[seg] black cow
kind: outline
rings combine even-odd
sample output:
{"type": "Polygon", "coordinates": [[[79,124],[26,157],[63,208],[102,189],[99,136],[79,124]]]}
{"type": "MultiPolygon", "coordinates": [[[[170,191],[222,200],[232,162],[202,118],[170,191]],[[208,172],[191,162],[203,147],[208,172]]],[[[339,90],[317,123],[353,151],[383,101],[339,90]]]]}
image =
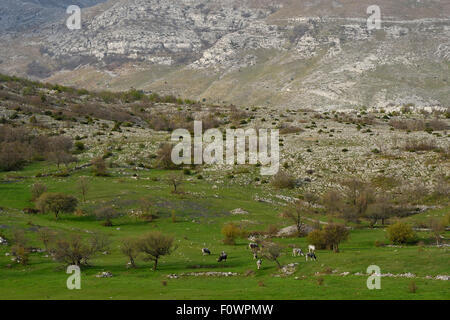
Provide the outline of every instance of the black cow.
{"type": "Polygon", "coordinates": [[[210,255],[211,253],[211,251],[207,248],[203,248],[202,250],[202,254],[205,255],[210,255]]]}
{"type": "Polygon", "coordinates": [[[306,253],[306,260],[307,262],[309,257],[310,259],[316,261],[317,259],[317,258],[314,252],[308,252],[310,253],[306,253]]]}
{"type": "Polygon", "coordinates": [[[218,259],[218,262],[226,261],[227,259],[227,255],[223,250],[218,259]]]}

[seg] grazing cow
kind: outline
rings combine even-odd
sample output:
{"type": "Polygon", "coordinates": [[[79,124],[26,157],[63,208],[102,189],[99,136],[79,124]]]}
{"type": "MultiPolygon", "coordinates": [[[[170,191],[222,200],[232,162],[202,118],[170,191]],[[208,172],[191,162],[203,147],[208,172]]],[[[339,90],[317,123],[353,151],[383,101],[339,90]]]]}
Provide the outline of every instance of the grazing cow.
{"type": "Polygon", "coordinates": [[[223,250],[218,259],[218,262],[226,261],[227,259],[227,255],[223,250]]]}
{"type": "Polygon", "coordinates": [[[317,258],[314,252],[308,252],[306,255],[306,260],[307,262],[309,257],[311,260],[317,261],[317,258]]]}
{"type": "Polygon", "coordinates": [[[203,248],[202,250],[202,254],[205,255],[210,255],[211,253],[211,251],[207,248],[203,248]]]}
{"type": "Polygon", "coordinates": [[[257,266],[258,271],[261,267],[262,263],[262,259],[258,259],[256,263],[257,265],[257,266]]]}
{"type": "Polygon", "coordinates": [[[294,257],[299,256],[304,256],[304,254],[301,248],[294,248],[293,251],[293,255],[294,257]]]}
{"type": "Polygon", "coordinates": [[[35,209],[31,208],[24,208],[22,211],[26,214],[36,214],[40,213],[40,210],[35,209]]]}
{"type": "Polygon", "coordinates": [[[308,252],[309,252],[312,253],[310,252],[314,253],[316,249],[315,246],[316,245],[308,245],[308,252]]]}

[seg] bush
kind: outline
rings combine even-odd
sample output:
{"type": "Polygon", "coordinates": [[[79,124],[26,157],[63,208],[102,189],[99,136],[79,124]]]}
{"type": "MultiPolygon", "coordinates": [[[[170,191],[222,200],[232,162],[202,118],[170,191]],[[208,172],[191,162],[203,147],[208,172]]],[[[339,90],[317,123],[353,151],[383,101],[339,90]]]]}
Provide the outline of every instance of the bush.
{"type": "Polygon", "coordinates": [[[423,138],[424,139],[415,138],[411,138],[407,140],[403,146],[403,150],[411,152],[422,151],[429,151],[437,149],[437,146],[435,141],[431,139],[427,139],[423,138]]]}
{"type": "Polygon", "coordinates": [[[99,157],[92,160],[91,162],[93,170],[93,174],[96,176],[108,176],[105,160],[103,158],[99,157]]]}
{"type": "Polygon", "coordinates": [[[409,285],[409,292],[412,293],[416,293],[417,289],[417,286],[415,282],[413,281],[411,281],[409,285]]]}
{"type": "Polygon", "coordinates": [[[324,234],[322,230],[317,229],[310,232],[307,237],[309,243],[313,245],[318,249],[326,249],[326,240],[324,236],[324,234]]]}
{"type": "Polygon", "coordinates": [[[9,171],[18,170],[22,169],[26,161],[26,155],[28,151],[26,146],[19,142],[11,142],[7,143],[2,143],[0,146],[0,171],[9,171]]]}
{"type": "Polygon", "coordinates": [[[162,169],[177,169],[179,166],[173,163],[172,158],[172,153],[173,145],[172,145],[168,143],[163,143],[160,147],[157,152],[157,156],[156,163],[157,161],[157,166],[162,169]]]}
{"type": "Polygon", "coordinates": [[[349,235],[349,231],[344,225],[331,223],[331,224],[325,226],[323,230],[314,230],[308,234],[308,239],[309,243],[315,245],[317,249],[323,249],[327,248],[335,252],[339,252],[339,244],[343,241],[347,240],[349,235]]]}
{"type": "Polygon", "coordinates": [[[59,193],[43,193],[38,199],[36,203],[36,207],[43,213],[50,212],[54,213],[57,219],[60,213],[73,213],[77,207],[78,201],[75,197],[66,195],[59,193]]]}
{"type": "Polygon", "coordinates": [[[233,223],[231,222],[224,225],[221,231],[225,238],[224,243],[228,245],[235,245],[235,240],[243,234],[242,229],[233,223]]]}
{"type": "Polygon", "coordinates": [[[94,213],[98,220],[104,220],[103,225],[106,226],[113,226],[112,219],[119,216],[119,214],[113,207],[107,206],[109,207],[103,207],[99,209],[97,209],[94,213]]]}
{"type": "Polygon", "coordinates": [[[272,182],[272,186],[279,189],[291,189],[295,188],[296,182],[294,178],[285,172],[280,171],[273,177],[272,182]]]}
{"type": "Polygon", "coordinates": [[[414,232],[412,228],[409,224],[401,222],[397,222],[389,227],[387,230],[389,240],[394,244],[402,244],[414,242],[416,239],[416,235],[414,232]]]}

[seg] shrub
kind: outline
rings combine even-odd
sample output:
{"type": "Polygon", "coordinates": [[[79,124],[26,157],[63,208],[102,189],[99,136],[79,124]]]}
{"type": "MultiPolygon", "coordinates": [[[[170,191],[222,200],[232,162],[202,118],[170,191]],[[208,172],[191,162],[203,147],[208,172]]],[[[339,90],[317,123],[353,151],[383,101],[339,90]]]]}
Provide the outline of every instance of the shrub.
{"type": "Polygon", "coordinates": [[[21,264],[24,265],[28,264],[29,258],[29,250],[27,246],[28,240],[25,236],[25,233],[23,229],[15,229],[13,232],[12,237],[12,241],[13,245],[11,249],[12,254],[15,258],[16,262],[21,264]]]}
{"type": "Polygon", "coordinates": [[[75,149],[77,152],[81,152],[85,150],[85,146],[83,142],[79,141],[77,141],[76,143],[75,141],[74,147],[75,145],[75,149]]]}
{"type": "Polygon", "coordinates": [[[409,292],[412,293],[416,293],[417,290],[417,286],[415,282],[413,281],[412,280],[409,284],[409,292]]]}
{"type": "Polygon", "coordinates": [[[325,238],[326,243],[329,248],[335,252],[339,252],[339,244],[343,241],[347,240],[349,235],[349,231],[344,225],[331,223],[331,224],[326,225],[323,230],[325,238]]]}
{"type": "Polygon", "coordinates": [[[91,162],[93,170],[93,174],[96,176],[108,176],[107,170],[106,168],[106,164],[104,159],[100,157],[93,159],[91,162]]]}
{"type": "Polygon", "coordinates": [[[416,236],[412,228],[409,224],[401,222],[397,222],[389,227],[387,230],[389,240],[394,244],[402,244],[409,243],[415,241],[416,237],[416,236]]]}
{"type": "Polygon", "coordinates": [[[94,213],[98,220],[104,220],[103,225],[106,226],[112,226],[113,224],[111,220],[116,217],[120,215],[119,214],[113,207],[107,206],[109,207],[104,207],[97,209],[94,213]]]}
{"type": "Polygon", "coordinates": [[[321,230],[315,230],[311,231],[308,235],[308,239],[309,243],[315,245],[317,249],[323,249],[327,248],[335,252],[339,252],[339,244],[343,241],[347,240],[349,235],[348,229],[344,225],[332,223],[327,225],[321,230]]]}
{"type": "Polygon", "coordinates": [[[57,220],[60,213],[73,213],[77,207],[78,201],[75,197],[58,193],[43,193],[38,199],[36,203],[36,207],[43,213],[50,212],[54,213],[57,220]]]}
{"type": "Polygon", "coordinates": [[[280,171],[273,177],[272,182],[272,186],[279,189],[291,189],[295,188],[296,182],[294,178],[285,172],[281,171],[280,171]]]}
{"type": "Polygon", "coordinates": [[[437,147],[435,140],[422,138],[423,139],[415,138],[409,138],[405,143],[402,148],[406,151],[412,152],[421,151],[426,151],[435,150],[437,147]]]}
{"type": "Polygon", "coordinates": [[[322,230],[317,229],[310,232],[307,237],[309,243],[315,245],[316,248],[319,249],[326,249],[326,240],[324,236],[324,234],[322,230]]]}
{"type": "Polygon", "coordinates": [[[230,245],[234,245],[235,243],[236,238],[240,237],[242,235],[242,231],[240,227],[239,227],[235,224],[231,222],[224,225],[221,231],[225,238],[223,243],[230,245]]]}
{"type": "Polygon", "coordinates": [[[10,143],[5,142],[5,143],[0,144],[0,171],[7,171],[18,170],[22,169],[26,161],[26,155],[28,151],[26,145],[19,142],[8,142],[10,143]]]}
{"type": "Polygon", "coordinates": [[[174,164],[172,160],[172,153],[173,145],[172,145],[168,143],[163,143],[160,147],[157,152],[157,159],[156,157],[157,166],[162,169],[175,169],[179,167],[179,166],[174,164]]]}

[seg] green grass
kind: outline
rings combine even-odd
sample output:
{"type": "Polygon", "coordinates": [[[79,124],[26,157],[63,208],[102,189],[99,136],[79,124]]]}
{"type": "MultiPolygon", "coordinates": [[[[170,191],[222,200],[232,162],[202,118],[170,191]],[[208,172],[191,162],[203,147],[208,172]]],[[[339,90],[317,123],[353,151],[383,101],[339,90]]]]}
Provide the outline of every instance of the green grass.
{"type": "MultiPolygon", "coordinates": [[[[260,186],[239,186],[229,181],[213,190],[209,182],[194,178],[183,185],[185,195],[174,195],[164,178],[170,172],[155,170],[139,172],[139,180],[132,179],[132,170],[111,170],[112,176],[107,178],[91,177],[91,186],[86,203],[79,203],[88,212],[104,201],[119,204],[123,213],[138,206],[137,201],[143,197],[151,197],[157,205],[160,218],[148,224],[125,216],[113,220],[114,227],[104,227],[91,216],[78,217],[64,214],[58,221],[51,214],[25,215],[19,210],[33,205],[30,201],[30,186],[36,182],[45,183],[50,191],[78,195],[75,182],[80,175],[91,175],[89,170],[80,171],[67,178],[32,178],[39,172],[54,170],[45,163],[36,163],[17,173],[0,173],[0,181],[8,179],[9,183],[0,183],[0,206],[5,209],[0,214],[0,234],[9,237],[14,228],[24,228],[33,247],[43,247],[37,239],[36,226],[46,226],[63,232],[87,235],[86,230],[106,233],[112,240],[110,254],[96,256],[91,262],[92,266],[82,269],[82,290],[72,291],[66,288],[67,275],[64,266],[45,257],[45,253],[33,253],[27,266],[15,265],[5,253],[10,252],[10,247],[0,246],[0,299],[450,299],[449,281],[429,280],[423,277],[450,274],[450,252],[445,248],[408,246],[400,248],[374,246],[375,240],[386,241],[386,231],[381,228],[352,230],[349,240],[342,244],[340,253],[319,250],[317,262],[305,262],[303,257],[293,258],[288,245],[294,244],[305,249],[308,244],[306,238],[291,238],[274,240],[287,246],[280,260],[282,264],[299,262],[296,274],[280,278],[275,264],[265,260],[261,270],[256,270],[256,264],[247,248],[248,240],[240,239],[235,247],[223,245],[220,231],[224,223],[231,221],[245,225],[248,230],[264,230],[268,224],[289,225],[279,218],[280,206],[253,201],[255,194],[267,196],[260,186]],[[171,256],[163,257],[156,272],[151,271],[151,263],[138,259],[136,270],[125,269],[127,260],[119,251],[120,238],[143,235],[150,230],[160,230],[175,237],[178,248],[171,256]],[[407,290],[412,279],[398,278],[381,278],[382,290],[368,290],[366,286],[367,277],[352,275],[357,272],[364,273],[369,265],[378,265],[383,273],[414,273],[419,277],[414,280],[419,290],[412,294],[407,290]],[[228,271],[240,273],[235,277],[199,277],[185,276],[178,279],[168,279],[166,275],[206,271],[228,271]],[[318,284],[316,272],[324,272],[328,269],[337,270],[337,274],[323,274],[323,285],[318,284]],[[229,260],[221,264],[216,262],[218,254],[223,249],[229,254],[229,260]],[[228,211],[241,207],[250,213],[244,216],[232,216],[228,211]],[[111,271],[114,278],[95,278],[96,274],[103,271],[111,271]],[[203,257],[200,250],[204,247],[210,248],[214,255],[203,257]],[[171,222],[170,211],[175,210],[178,222],[171,222]],[[337,276],[342,272],[351,272],[349,276],[337,276]],[[253,275],[245,276],[247,270],[253,270],[253,275]]],[[[428,214],[443,215],[449,211],[449,207],[407,218],[410,222],[424,218],[428,214]]],[[[430,234],[419,233],[420,240],[429,240],[430,234]]]]}

